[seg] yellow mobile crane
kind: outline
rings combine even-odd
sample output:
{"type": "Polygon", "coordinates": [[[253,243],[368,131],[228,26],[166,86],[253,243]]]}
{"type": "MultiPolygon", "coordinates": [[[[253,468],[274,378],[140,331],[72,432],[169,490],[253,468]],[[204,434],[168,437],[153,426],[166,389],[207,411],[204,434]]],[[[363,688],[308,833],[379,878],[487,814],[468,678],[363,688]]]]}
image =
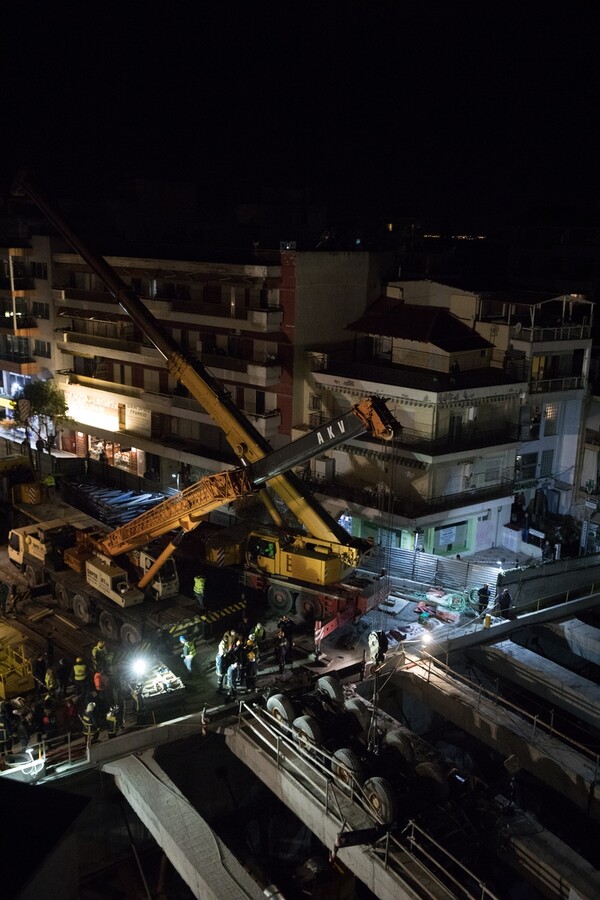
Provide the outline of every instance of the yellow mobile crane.
{"type": "MultiPolygon", "coordinates": [[[[251,542],[253,565],[262,571],[263,577],[254,578],[254,586],[267,589],[270,602],[277,609],[290,608],[296,596],[301,598],[303,611],[319,617],[324,613],[332,617],[330,604],[313,603],[310,585],[338,585],[343,578],[354,571],[370,545],[353,537],[327,513],[310,492],[289,470],[300,462],[355,436],[367,427],[375,436],[388,440],[393,437],[395,422],[381,401],[360,403],[349,413],[284,448],[281,464],[277,465],[269,444],[235,405],[223,387],[197,359],[187,359],[139,298],[118,276],[104,258],[93,252],[72,231],[52,205],[39,193],[26,172],[21,172],[13,185],[13,194],[30,198],[102,281],[117,302],[148,337],[164,358],[168,371],[183,384],[222,429],[230,446],[245,465],[254,468],[253,481],[243,487],[250,492],[258,488],[275,526],[266,539],[258,537],[251,542]],[[305,532],[282,531],[283,522],[275,504],[263,487],[267,483],[304,528],[305,532]],[[280,579],[300,585],[294,594],[281,585],[280,579]]],[[[197,524],[208,511],[204,497],[192,514],[177,525],[181,534],[190,529],[192,520],[197,524]]],[[[228,476],[211,476],[220,496],[226,496],[220,481],[228,476]]],[[[119,539],[115,536],[110,548],[106,544],[104,551],[116,556],[119,539]]],[[[175,549],[173,542],[160,557],[161,562],[175,549]]],[[[197,489],[201,496],[206,486],[203,478],[197,489]]],[[[339,604],[334,591],[333,613],[339,604]]],[[[236,478],[232,476],[227,484],[232,485],[236,478]]],[[[242,479],[243,470],[236,474],[242,479]]]]}

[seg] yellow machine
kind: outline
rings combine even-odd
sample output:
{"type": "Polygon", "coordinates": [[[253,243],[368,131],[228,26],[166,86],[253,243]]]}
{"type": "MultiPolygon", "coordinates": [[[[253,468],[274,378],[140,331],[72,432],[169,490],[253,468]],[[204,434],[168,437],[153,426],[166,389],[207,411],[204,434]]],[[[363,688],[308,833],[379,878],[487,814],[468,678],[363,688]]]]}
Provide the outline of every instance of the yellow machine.
{"type": "Polygon", "coordinates": [[[15,697],[32,690],[34,686],[34,682],[30,660],[26,657],[24,645],[12,646],[6,643],[0,643],[0,699],[4,700],[15,697]]]}

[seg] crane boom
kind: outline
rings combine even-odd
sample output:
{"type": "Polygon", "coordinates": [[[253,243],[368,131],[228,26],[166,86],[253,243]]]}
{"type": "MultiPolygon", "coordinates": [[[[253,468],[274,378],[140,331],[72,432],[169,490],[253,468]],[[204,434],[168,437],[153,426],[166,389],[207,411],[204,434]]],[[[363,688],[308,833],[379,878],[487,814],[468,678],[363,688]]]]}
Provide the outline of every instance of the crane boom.
{"type": "MultiPolygon", "coordinates": [[[[107,555],[114,556],[139,548],[172,530],[179,529],[186,533],[194,529],[209,512],[227,503],[242,499],[258,489],[273,474],[309,459],[321,450],[324,440],[317,429],[280,450],[273,451],[253,465],[208,476],[127,523],[115,529],[98,543],[98,549],[107,555]]],[[[384,404],[376,398],[365,398],[348,413],[331,422],[331,434],[327,436],[328,446],[333,446],[349,436],[355,435],[366,429],[389,440],[393,434],[392,418],[384,404]]]]}
{"type": "MultiPolygon", "coordinates": [[[[21,171],[13,183],[13,194],[29,197],[46,216],[51,223],[103,282],[116,301],[147,336],[164,358],[168,371],[185,387],[223,431],[228,442],[237,456],[251,465],[266,456],[272,448],[266,440],[235,405],[223,387],[198,360],[187,359],[167,332],[161,326],[136,293],[127,286],[104,258],[93,251],[75,234],[54,207],[35,187],[26,171],[21,171]]],[[[267,478],[270,487],[312,536],[339,548],[339,552],[358,565],[364,544],[351,536],[321,505],[292,472],[267,478]]]]}

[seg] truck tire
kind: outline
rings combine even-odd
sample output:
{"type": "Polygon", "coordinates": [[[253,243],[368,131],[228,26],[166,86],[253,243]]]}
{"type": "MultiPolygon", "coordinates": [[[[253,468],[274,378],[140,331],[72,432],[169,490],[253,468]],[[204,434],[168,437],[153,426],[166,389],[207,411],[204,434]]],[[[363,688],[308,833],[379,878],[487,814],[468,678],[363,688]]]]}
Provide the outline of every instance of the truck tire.
{"type": "Polygon", "coordinates": [[[363,790],[367,804],[370,809],[382,824],[391,824],[396,820],[397,807],[397,803],[395,795],[391,785],[386,779],[377,776],[368,779],[363,786],[363,790]]]}
{"type": "Polygon", "coordinates": [[[140,631],[136,626],[130,623],[124,623],[120,629],[120,639],[122,644],[126,646],[134,646],[140,643],[142,639],[140,631]]]}
{"type": "Polygon", "coordinates": [[[412,769],[415,763],[415,752],[411,733],[408,729],[400,728],[386,733],[383,739],[384,746],[388,748],[392,748],[394,753],[399,755],[406,766],[412,769]]]}
{"type": "Polygon", "coordinates": [[[419,763],[415,766],[414,773],[418,780],[416,790],[418,795],[421,799],[428,800],[433,803],[441,802],[447,799],[449,794],[449,786],[442,765],[435,761],[424,761],[419,763]]]}
{"type": "Polygon", "coordinates": [[[322,742],[322,734],[318,723],[314,717],[309,715],[297,717],[293,722],[293,727],[297,742],[306,748],[315,747],[319,747],[322,742]]]}
{"type": "Polygon", "coordinates": [[[281,615],[289,613],[293,605],[293,596],[290,590],[283,586],[273,585],[269,587],[267,597],[268,603],[272,610],[281,615]]]}
{"type": "Polygon", "coordinates": [[[349,786],[360,785],[364,784],[364,773],[362,764],[358,755],[351,749],[343,748],[334,752],[332,759],[332,770],[334,775],[344,784],[349,786]]]}
{"type": "Polygon", "coordinates": [[[98,622],[100,630],[103,636],[113,641],[118,640],[119,636],[119,625],[116,619],[110,612],[104,610],[100,612],[98,622]]]}
{"type": "Polygon", "coordinates": [[[39,581],[39,577],[38,572],[34,566],[28,564],[25,568],[25,577],[27,584],[30,588],[35,587],[39,581]]]}
{"type": "Polygon", "coordinates": [[[72,603],[67,589],[61,585],[57,585],[55,588],[55,597],[59,608],[64,611],[72,611],[72,603]]]}
{"type": "Polygon", "coordinates": [[[80,594],[75,594],[73,597],[73,610],[75,617],[85,624],[90,624],[92,620],[90,605],[88,600],[80,594]]]}
{"type": "Polygon", "coordinates": [[[358,734],[362,739],[366,739],[369,726],[369,714],[367,709],[363,703],[355,698],[345,701],[345,708],[355,716],[358,726],[358,734]]]}
{"type": "Polygon", "coordinates": [[[342,706],[344,705],[344,694],[342,686],[338,679],[332,676],[322,676],[317,680],[316,685],[317,689],[323,693],[337,705],[342,706]]]}
{"type": "Polygon", "coordinates": [[[323,608],[321,602],[317,596],[304,592],[300,592],[296,598],[295,609],[296,613],[302,617],[303,621],[310,622],[322,619],[323,615],[323,608]]]}
{"type": "Polygon", "coordinates": [[[276,694],[268,698],[266,705],[267,710],[277,719],[287,724],[291,725],[296,715],[293,705],[289,699],[284,694],[276,694]]]}

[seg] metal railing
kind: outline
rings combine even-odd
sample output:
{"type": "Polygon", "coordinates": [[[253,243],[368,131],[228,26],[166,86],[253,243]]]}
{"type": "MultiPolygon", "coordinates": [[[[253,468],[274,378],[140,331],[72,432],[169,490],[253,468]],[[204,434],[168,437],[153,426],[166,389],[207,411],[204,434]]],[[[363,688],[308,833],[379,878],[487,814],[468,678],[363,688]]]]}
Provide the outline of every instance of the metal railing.
{"type": "MultiPolygon", "coordinates": [[[[426,659],[407,663],[403,668],[414,668],[415,662],[427,670],[425,681],[430,682],[432,673],[449,683],[457,682],[472,691],[477,696],[476,709],[480,712],[481,705],[487,701],[493,709],[486,707],[485,717],[493,716],[493,710],[501,710],[508,714],[515,715],[525,724],[518,736],[535,747],[537,732],[542,732],[549,736],[557,739],[591,763],[594,769],[590,782],[595,785],[600,774],[600,755],[594,747],[595,738],[590,734],[590,747],[584,744],[561,731],[554,725],[555,709],[549,706],[544,707],[542,713],[531,713],[522,707],[504,698],[499,691],[499,678],[496,683],[496,691],[485,688],[481,682],[455,670],[431,654],[427,654],[426,659]],[[547,715],[547,721],[542,717],[547,715]]],[[[557,761],[564,767],[564,757],[562,753],[557,761]]],[[[540,707],[540,698],[536,697],[536,705],[540,707]]],[[[443,650],[443,643],[439,643],[440,649],[443,650]]]]}
{"type": "MultiPolygon", "coordinates": [[[[278,770],[298,782],[322,808],[322,815],[335,820],[341,831],[352,824],[348,818],[351,812],[347,805],[348,801],[355,805],[358,813],[369,817],[375,825],[384,824],[370,804],[362,787],[349,769],[344,772],[344,780],[335,776],[335,761],[331,753],[306,741],[293,727],[260,708],[240,702],[237,731],[267,752],[278,770]],[[346,804],[342,812],[342,801],[346,804]]],[[[424,898],[436,898],[450,890],[455,898],[494,900],[495,896],[476,875],[414,822],[410,821],[398,835],[389,831],[370,844],[363,845],[364,849],[373,859],[404,884],[408,884],[424,898]],[[474,884],[479,885],[476,895],[472,890],[474,884]]]]}

